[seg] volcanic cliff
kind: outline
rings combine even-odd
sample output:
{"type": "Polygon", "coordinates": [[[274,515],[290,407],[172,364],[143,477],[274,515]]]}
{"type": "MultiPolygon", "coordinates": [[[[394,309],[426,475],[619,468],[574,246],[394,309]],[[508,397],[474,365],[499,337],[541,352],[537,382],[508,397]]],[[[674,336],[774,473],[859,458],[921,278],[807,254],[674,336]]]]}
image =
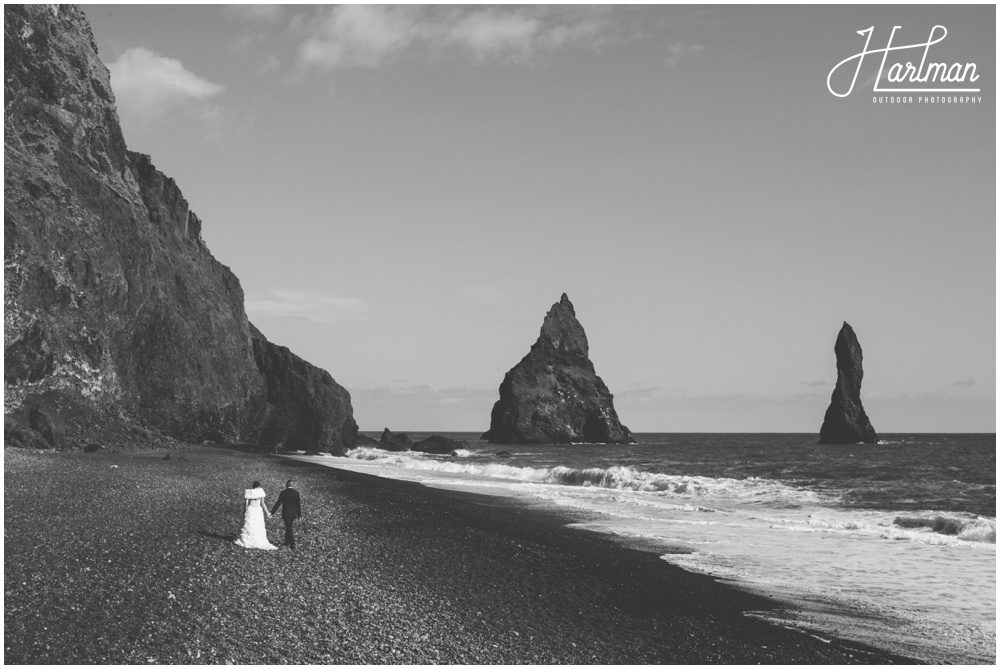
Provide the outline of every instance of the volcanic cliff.
{"type": "Polygon", "coordinates": [[[827,444],[878,443],[878,438],[861,403],[860,390],[863,378],[862,359],[862,350],[854,331],[848,323],[844,322],[835,344],[835,351],[838,376],[836,385],[820,431],[820,443],[827,444]]]}
{"type": "Polygon", "coordinates": [[[156,170],[148,156],[127,151],[119,124],[108,70],[100,60],[85,13],[73,6],[5,5],[5,183],[4,226],[5,376],[5,436],[37,444],[27,423],[42,410],[62,420],[69,445],[88,442],[127,443],[158,434],[188,441],[251,442],[279,447],[341,452],[350,445],[357,431],[349,394],[326,373],[266,340],[245,318],[243,291],[236,276],[213,257],[200,236],[202,225],[173,180],[156,170]]]}
{"type": "Polygon", "coordinates": [[[613,396],[596,372],[590,359],[587,337],[566,294],[546,314],[539,337],[527,355],[507,373],[499,389],[500,397],[493,407],[490,430],[482,436],[491,442],[511,444],[588,442],[597,443],[634,443],[629,429],[621,424],[613,406],[613,396]]]}

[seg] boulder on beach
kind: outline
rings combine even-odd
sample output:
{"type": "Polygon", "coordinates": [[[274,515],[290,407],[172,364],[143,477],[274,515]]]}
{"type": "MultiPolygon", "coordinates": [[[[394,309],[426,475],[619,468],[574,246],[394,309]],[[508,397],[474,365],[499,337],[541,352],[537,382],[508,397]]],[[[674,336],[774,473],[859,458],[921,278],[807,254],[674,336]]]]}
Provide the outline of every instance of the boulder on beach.
{"type": "Polygon", "coordinates": [[[41,450],[53,448],[51,444],[37,431],[28,426],[23,424],[8,416],[5,416],[4,427],[4,445],[13,447],[37,449],[41,450]]]}
{"type": "Polygon", "coordinates": [[[860,394],[863,375],[862,362],[862,349],[852,328],[848,323],[844,322],[835,344],[836,361],[838,376],[836,385],[820,431],[820,444],[878,443],[878,438],[862,405],[860,394]]]}
{"type": "Polygon", "coordinates": [[[631,443],[635,441],[628,429],[620,423],[613,405],[613,396],[596,372],[589,358],[589,344],[582,326],[577,319],[573,305],[565,293],[546,315],[538,338],[528,354],[507,373],[499,389],[500,397],[492,409],[490,429],[482,436],[493,444],[555,443],[586,442],[591,443],[631,443]]]}
{"type": "Polygon", "coordinates": [[[62,449],[66,447],[65,430],[62,421],[55,410],[44,402],[36,399],[29,399],[26,403],[31,403],[28,414],[30,427],[41,435],[53,448],[62,449]]]}

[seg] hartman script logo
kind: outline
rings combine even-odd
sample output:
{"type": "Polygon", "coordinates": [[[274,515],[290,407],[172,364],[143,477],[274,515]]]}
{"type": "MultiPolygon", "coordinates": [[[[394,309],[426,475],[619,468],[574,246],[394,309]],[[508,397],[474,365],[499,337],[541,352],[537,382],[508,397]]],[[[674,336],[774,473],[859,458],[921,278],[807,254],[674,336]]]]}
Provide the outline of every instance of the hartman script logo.
{"type": "Polygon", "coordinates": [[[831,94],[838,97],[846,97],[852,92],[865,57],[870,54],[883,54],[873,90],[878,93],[959,93],[980,92],[980,88],[959,87],[960,84],[973,84],[979,79],[975,63],[956,63],[951,64],[928,61],[931,47],[943,41],[947,35],[947,28],[936,24],[931,30],[926,42],[906,45],[892,46],[896,31],[902,27],[894,25],[885,48],[869,49],[875,26],[856,32],[866,38],[864,50],[841,61],[828,73],[827,86],[831,94]],[[843,93],[835,90],[830,81],[839,69],[855,59],[857,63],[850,86],[843,93]],[[885,71],[889,53],[923,49],[917,66],[911,61],[894,63],[885,71]],[[881,88],[884,71],[886,82],[899,86],[881,88]]]}

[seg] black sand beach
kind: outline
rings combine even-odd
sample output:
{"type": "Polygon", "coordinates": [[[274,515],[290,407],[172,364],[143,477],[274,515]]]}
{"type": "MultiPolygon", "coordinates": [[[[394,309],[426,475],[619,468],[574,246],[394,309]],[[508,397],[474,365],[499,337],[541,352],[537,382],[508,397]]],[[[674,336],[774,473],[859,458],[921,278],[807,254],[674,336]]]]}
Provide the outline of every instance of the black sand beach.
{"type": "MultiPolygon", "coordinates": [[[[829,664],[914,662],[873,649],[764,623],[742,615],[775,607],[769,599],[744,593],[708,577],[687,573],[660,560],[656,553],[629,548],[595,535],[567,528],[557,516],[487,498],[475,498],[267,456],[205,447],[189,447],[168,451],[119,451],[91,454],[5,450],[5,605],[4,664],[138,663],[283,664],[477,664],[816,663],[829,664]],[[242,490],[254,479],[261,480],[272,503],[287,478],[295,478],[305,506],[296,550],[248,551],[232,544],[241,523],[242,490]]],[[[272,542],[281,543],[281,521],[268,522],[272,542]]]]}

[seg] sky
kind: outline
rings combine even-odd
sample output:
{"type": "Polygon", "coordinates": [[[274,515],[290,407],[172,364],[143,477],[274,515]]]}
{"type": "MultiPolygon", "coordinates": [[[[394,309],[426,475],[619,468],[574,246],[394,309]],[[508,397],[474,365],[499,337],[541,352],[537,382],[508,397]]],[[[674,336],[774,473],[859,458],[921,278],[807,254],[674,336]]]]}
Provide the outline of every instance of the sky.
{"type": "Polygon", "coordinates": [[[612,393],[619,418],[634,432],[818,432],[836,379],[834,344],[843,321],[852,324],[864,351],[863,403],[877,432],[994,432],[996,411],[996,6],[683,6],[85,5],[101,57],[109,67],[126,143],[175,180],[203,223],[202,235],[214,256],[241,279],[248,317],[268,338],[326,370],[348,389],[361,430],[485,431],[504,374],[528,352],[550,307],[567,293],[588,336],[592,362],[612,393]],[[979,88],[979,92],[874,92],[874,88],[979,88]],[[945,63],[950,82],[904,67],[945,63]],[[974,99],[960,104],[919,100],[931,98],[974,99]]]}

